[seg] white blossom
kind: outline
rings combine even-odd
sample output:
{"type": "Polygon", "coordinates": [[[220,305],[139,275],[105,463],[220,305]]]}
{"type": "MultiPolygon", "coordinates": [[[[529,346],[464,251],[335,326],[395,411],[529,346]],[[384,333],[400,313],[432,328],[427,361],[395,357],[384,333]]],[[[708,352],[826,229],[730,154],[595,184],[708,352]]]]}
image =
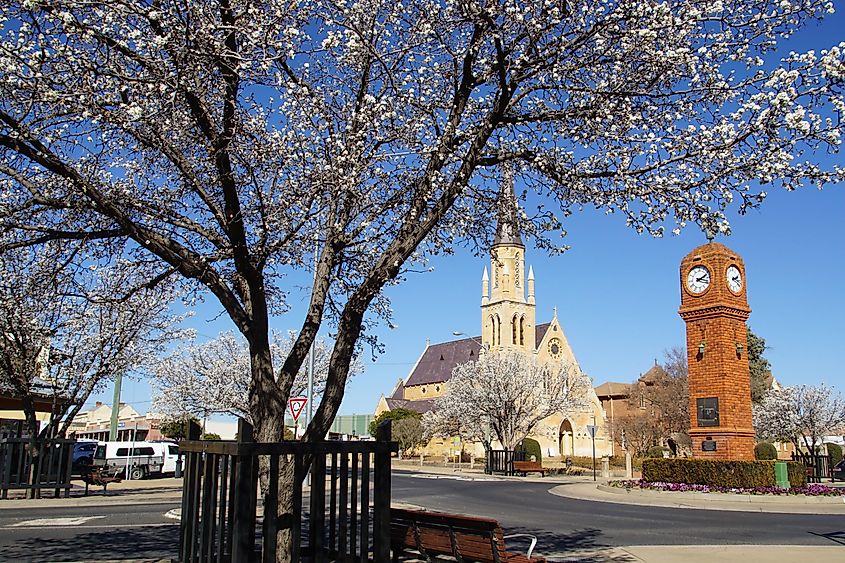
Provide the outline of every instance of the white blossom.
{"type": "Polygon", "coordinates": [[[434,409],[424,415],[423,422],[428,436],[461,436],[469,440],[485,441],[488,448],[492,439],[497,439],[504,448],[512,450],[544,419],[555,413],[567,414],[585,404],[587,393],[591,385],[590,380],[578,370],[561,363],[538,366],[533,356],[511,351],[483,352],[477,361],[460,364],[454,369],[445,394],[436,400],[434,409]]]}

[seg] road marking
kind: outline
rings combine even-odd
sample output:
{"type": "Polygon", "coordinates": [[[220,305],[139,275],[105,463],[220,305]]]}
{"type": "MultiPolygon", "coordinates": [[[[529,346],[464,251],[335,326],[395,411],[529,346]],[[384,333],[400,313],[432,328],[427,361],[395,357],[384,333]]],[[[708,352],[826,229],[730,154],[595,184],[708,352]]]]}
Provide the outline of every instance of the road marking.
{"type": "Polygon", "coordinates": [[[80,517],[46,518],[27,520],[10,525],[10,527],[63,527],[78,526],[92,520],[105,518],[107,516],[84,516],[80,517]]]}
{"type": "Polygon", "coordinates": [[[409,476],[412,478],[427,479],[432,479],[441,480],[439,479],[462,481],[489,482],[495,482],[501,479],[481,477],[470,477],[449,475],[429,474],[414,474],[409,476]]]}

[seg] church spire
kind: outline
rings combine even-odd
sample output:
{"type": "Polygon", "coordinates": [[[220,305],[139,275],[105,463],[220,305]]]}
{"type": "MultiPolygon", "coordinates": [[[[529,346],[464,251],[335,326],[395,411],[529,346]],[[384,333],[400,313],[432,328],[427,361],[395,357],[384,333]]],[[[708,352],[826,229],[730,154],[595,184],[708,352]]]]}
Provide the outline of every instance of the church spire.
{"type": "Polygon", "coordinates": [[[514,186],[513,169],[511,165],[505,165],[503,173],[503,180],[500,189],[498,201],[498,206],[497,229],[493,247],[501,245],[524,247],[520,234],[517,217],[518,209],[518,204],[514,192],[514,186]]]}

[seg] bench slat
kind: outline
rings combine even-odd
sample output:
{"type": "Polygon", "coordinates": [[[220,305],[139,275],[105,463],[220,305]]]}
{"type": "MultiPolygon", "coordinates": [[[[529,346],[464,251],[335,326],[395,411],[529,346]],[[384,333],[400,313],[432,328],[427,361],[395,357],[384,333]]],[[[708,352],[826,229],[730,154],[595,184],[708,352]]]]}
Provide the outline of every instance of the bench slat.
{"type": "Polygon", "coordinates": [[[464,559],[486,563],[541,563],[546,561],[541,557],[528,558],[524,555],[508,552],[505,545],[503,530],[495,519],[403,509],[391,509],[391,546],[394,551],[394,562],[404,549],[415,549],[425,559],[438,555],[450,555],[460,561],[464,559]]]}

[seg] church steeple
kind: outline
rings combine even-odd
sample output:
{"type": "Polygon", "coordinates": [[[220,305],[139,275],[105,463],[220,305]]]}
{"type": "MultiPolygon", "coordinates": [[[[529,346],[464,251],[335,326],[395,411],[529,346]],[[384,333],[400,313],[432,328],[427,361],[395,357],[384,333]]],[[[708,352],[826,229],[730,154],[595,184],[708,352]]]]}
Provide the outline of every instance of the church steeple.
{"type": "Polygon", "coordinates": [[[520,234],[517,216],[518,210],[518,206],[514,192],[514,185],[513,172],[510,166],[507,166],[504,171],[502,184],[500,188],[498,206],[497,225],[497,229],[493,244],[494,248],[501,245],[524,247],[520,234]]]}
{"type": "Polygon", "coordinates": [[[534,351],[535,310],[533,291],[533,274],[530,280],[525,279],[525,247],[520,235],[518,216],[519,210],[514,191],[513,169],[505,168],[503,175],[499,196],[496,233],[491,250],[490,277],[490,292],[489,299],[482,298],[482,342],[491,348],[515,348],[534,351]],[[526,300],[526,281],[530,294],[526,300]]]}

